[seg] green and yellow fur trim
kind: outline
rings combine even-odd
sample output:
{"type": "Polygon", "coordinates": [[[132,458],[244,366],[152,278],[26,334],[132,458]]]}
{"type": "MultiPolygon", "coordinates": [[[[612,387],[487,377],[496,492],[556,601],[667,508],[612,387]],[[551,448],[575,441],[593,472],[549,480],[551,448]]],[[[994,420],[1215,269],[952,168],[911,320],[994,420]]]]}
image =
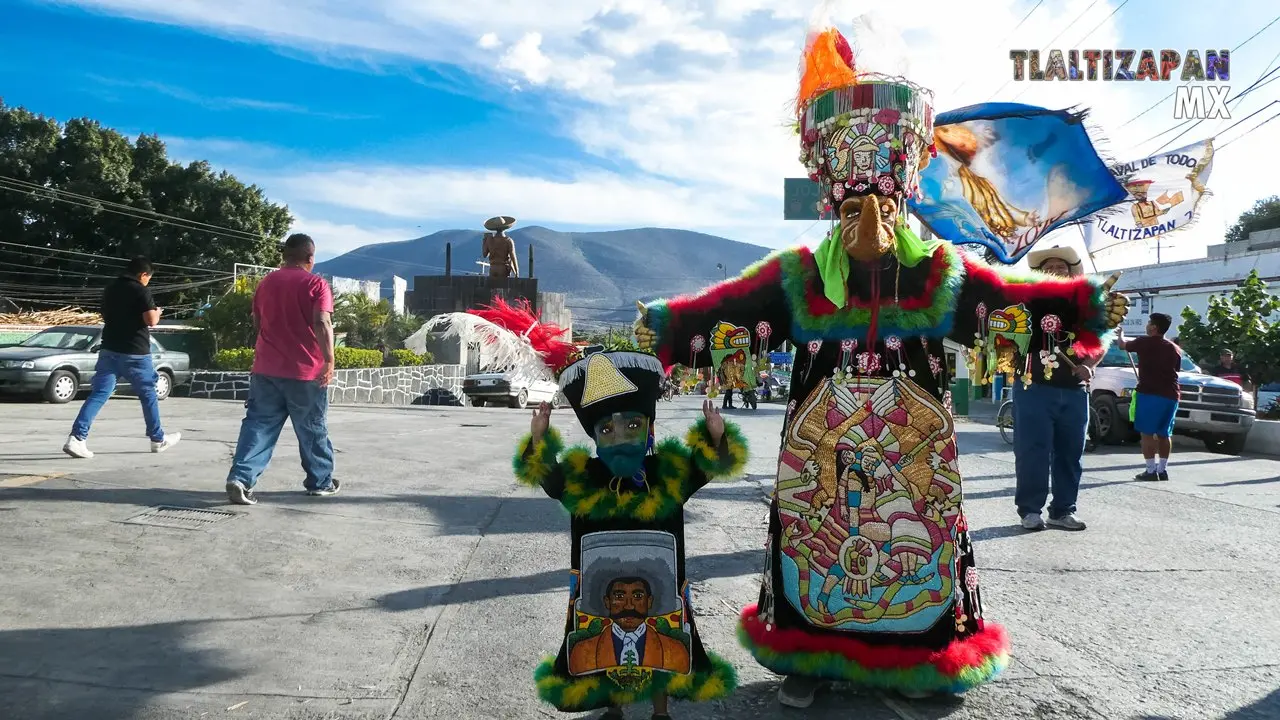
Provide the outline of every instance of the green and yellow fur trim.
{"type": "Polygon", "coordinates": [[[554,428],[548,428],[542,439],[535,444],[531,435],[526,435],[518,444],[516,453],[513,459],[513,471],[519,484],[529,487],[540,488],[544,480],[550,476],[557,462],[557,458],[565,447],[560,433],[554,428]]]}
{"type": "Polygon", "coordinates": [[[707,670],[684,675],[657,672],[643,689],[628,689],[621,687],[602,673],[578,677],[566,677],[555,673],[556,657],[547,657],[536,670],[534,676],[539,697],[559,710],[569,712],[584,711],[612,706],[625,706],[652,699],[656,695],[664,692],[673,699],[697,702],[705,702],[728,697],[737,687],[736,671],[729,663],[713,653],[707,653],[712,666],[707,670]]]}
{"type": "Polygon", "coordinates": [[[688,431],[685,442],[690,451],[693,462],[709,479],[735,477],[743,472],[748,458],[748,448],[745,439],[738,425],[725,421],[725,431],[722,440],[724,451],[712,445],[705,418],[695,423],[688,431]]]}

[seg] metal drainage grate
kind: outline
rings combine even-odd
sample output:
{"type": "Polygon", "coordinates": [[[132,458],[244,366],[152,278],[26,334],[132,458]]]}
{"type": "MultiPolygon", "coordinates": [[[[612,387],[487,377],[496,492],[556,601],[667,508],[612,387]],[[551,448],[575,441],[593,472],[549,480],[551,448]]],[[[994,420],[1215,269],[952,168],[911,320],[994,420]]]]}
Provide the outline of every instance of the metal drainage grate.
{"type": "Polygon", "coordinates": [[[202,530],[212,525],[237,517],[238,513],[220,510],[165,506],[156,506],[121,522],[125,523],[193,530],[202,530]]]}

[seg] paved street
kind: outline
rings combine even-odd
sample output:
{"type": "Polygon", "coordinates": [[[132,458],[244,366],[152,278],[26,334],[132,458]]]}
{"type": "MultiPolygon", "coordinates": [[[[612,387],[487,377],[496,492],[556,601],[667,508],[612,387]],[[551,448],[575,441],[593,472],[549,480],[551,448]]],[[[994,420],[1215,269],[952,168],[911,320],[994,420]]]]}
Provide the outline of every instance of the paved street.
{"type": "MultiPolygon", "coordinates": [[[[473,720],[567,717],[537,703],[531,670],[560,641],[569,546],[566,515],[553,502],[512,482],[509,463],[516,436],[527,429],[527,413],[504,409],[335,407],[330,420],[344,492],[333,498],[303,497],[294,440],[288,431],[260,488],[261,504],[199,530],[124,523],[153,505],[227,509],[222,487],[243,407],[238,403],[174,398],[162,404],[165,427],[185,437],[172,453],[149,455],[136,401],[120,397],[107,405],[90,440],[94,460],[74,461],[59,452],[78,405],[0,404],[0,718],[90,720],[203,718],[473,720]]],[[[1088,532],[1024,534],[1014,523],[1012,453],[991,425],[961,425],[962,466],[988,618],[1007,624],[1014,642],[1014,663],[998,682],[957,699],[918,702],[842,689],[823,695],[809,711],[784,711],[774,700],[778,680],[753,662],[733,637],[737,610],[755,598],[762,557],[767,497],[783,408],[769,404],[754,414],[736,412],[756,451],[745,479],[706,487],[687,508],[689,566],[704,643],[732,660],[741,672],[739,693],[720,704],[674,706],[676,718],[954,719],[1090,718],[1259,720],[1280,717],[1280,618],[1271,549],[1280,533],[1280,461],[1222,457],[1179,446],[1167,485],[1133,483],[1142,461],[1132,447],[1089,456],[1080,507],[1088,532]]],[[[680,434],[696,415],[693,399],[662,405],[659,428],[680,434]]],[[[581,438],[571,412],[556,411],[555,425],[581,438]]]]}

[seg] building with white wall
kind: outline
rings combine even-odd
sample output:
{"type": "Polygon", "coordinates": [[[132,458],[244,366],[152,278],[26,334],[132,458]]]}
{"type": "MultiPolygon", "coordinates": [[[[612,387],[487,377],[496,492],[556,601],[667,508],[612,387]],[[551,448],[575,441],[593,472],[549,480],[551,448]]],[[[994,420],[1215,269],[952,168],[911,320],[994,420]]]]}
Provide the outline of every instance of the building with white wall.
{"type": "Polygon", "coordinates": [[[1210,297],[1230,293],[1256,268],[1262,280],[1274,285],[1268,290],[1274,294],[1280,293],[1280,230],[1280,229],[1252,233],[1247,241],[1210,246],[1206,258],[1125,269],[1115,289],[1128,295],[1132,302],[1132,309],[1124,324],[1124,331],[1131,336],[1145,333],[1146,317],[1154,311],[1171,315],[1174,322],[1169,337],[1176,337],[1183,308],[1188,307],[1203,315],[1207,311],[1210,297]]]}

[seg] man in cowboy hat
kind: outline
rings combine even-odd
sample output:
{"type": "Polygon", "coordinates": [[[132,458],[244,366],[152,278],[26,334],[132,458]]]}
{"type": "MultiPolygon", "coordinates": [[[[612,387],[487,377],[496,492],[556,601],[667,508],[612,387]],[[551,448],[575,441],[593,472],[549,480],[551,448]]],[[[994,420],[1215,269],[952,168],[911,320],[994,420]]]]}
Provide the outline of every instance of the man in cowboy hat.
{"type": "MultiPolygon", "coordinates": [[[[1088,424],[1089,400],[1086,384],[1092,377],[1093,369],[1101,358],[1079,358],[1073,363],[1061,362],[1046,372],[1043,358],[1037,353],[1031,353],[1031,384],[1013,383],[1016,486],[1015,502],[1023,527],[1028,530],[1043,530],[1047,525],[1041,514],[1049,495],[1052,478],[1052,501],[1049,505],[1048,525],[1070,531],[1084,530],[1087,526],[1074,515],[1082,473],[1082,460],[1088,424]]],[[[1027,255],[1032,269],[1048,275],[1070,278],[1083,275],[1082,260],[1072,247],[1053,247],[1033,251],[1027,255]]]]}
{"type": "Polygon", "coordinates": [[[1133,180],[1125,184],[1125,187],[1134,198],[1131,210],[1136,225],[1141,228],[1155,227],[1159,222],[1159,218],[1171,210],[1172,206],[1161,209],[1157,203],[1148,199],[1148,190],[1153,181],[1149,180],[1133,180]]]}
{"type": "Polygon", "coordinates": [[[514,241],[506,232],[516,224],[516,218],[509,216],[495,216],[484,223],[485,229],[491,231],[485,235],[482,246],[482,254],[489,262],[489,274],[491,278],[507,279],[509,277],[519,277],[518,261],[514,241]]]}

